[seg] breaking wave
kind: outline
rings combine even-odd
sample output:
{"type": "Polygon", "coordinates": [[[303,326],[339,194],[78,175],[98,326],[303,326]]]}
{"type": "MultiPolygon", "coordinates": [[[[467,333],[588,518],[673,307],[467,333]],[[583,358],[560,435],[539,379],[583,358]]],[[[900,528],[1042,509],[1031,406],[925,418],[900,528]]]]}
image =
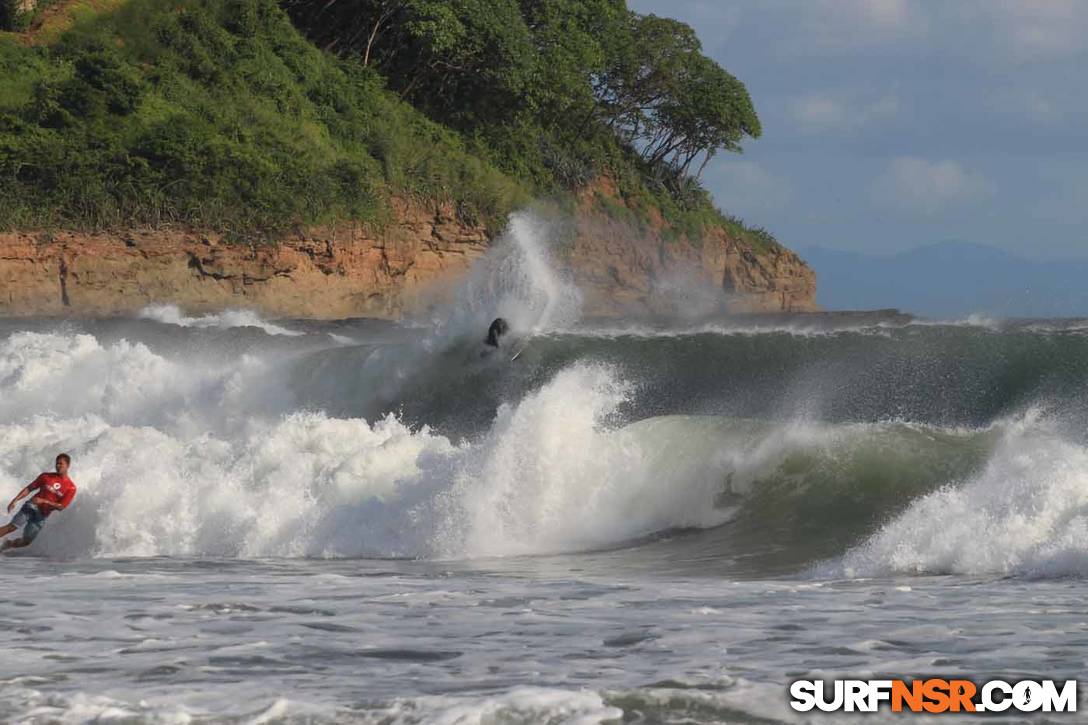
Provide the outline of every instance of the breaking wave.
{"type": "Polygon", "coordinates": [[[661,565],[751,571],[807,571],[824,578],[929,573],[1035,576],[1088,575],[1088,441],[1084,440],[1088,338],[1069,325],[916,324],[895,319],[773,322],[730,321],[595,328],[579,322],[580,296],[548,263],[549,227],[530,216],[515,216],[507,234],[472,275],[447,317],[428,327],[339,327],[339,342],[268,323],[246,311],[192,318],[171,307],[148,308],[142,320],[15,328],[0,337],[0,489],[15,491],[64,449],[73,455],[78,505],[56,517],[34,547],[51,555],[144,556],[464,558],[623,551],[661,565]],[[496,314],[510,318],[522,357],[483,351],[482,332],[496,314]],[[235,325],[261,328],[267,335],[212,334],[235,325]]]}
{"type": "Polygon", "coordinates": [[[231,310],[195,317],[185,315],[177,305],[158,304],[145,307],[138,314],[139,318],[184,327],[228,329],[242,327],[250,327],[260,329],[269,335],[292,336],[302,336],[304,332],[290,329],[265,321],[256,313],[250,310],[231,310]]]}
{"type": "Polygon", "coordinates": [[[1047,423],[1029,418],[1008,427],[980,471],[964,480],[948,484],[914,501],[906,511],[887,524],[863,544],[851,551],[833,568],[850,577],[896,574],[964,574],[1037,576],[1088,575],[1088,448],[1065,439],[1047,423]]]}
{"type": "Polygon", "coordinates": [[[39,543],[47,554],[114,556],[193,555],[463,558],[582,551],[629,546],[668,532],[703,531],[655,545],[671,558],[754,558],[831,576],[951,573],[1043,576],[1088,574],[1088,448],[1070,439],[1045,416],[1033,413],[980,428],[935,426],[903,422],[851,423],[759,420],[721,416],[666,415],[626,423],[624,408],[641,390],[612,365],[583,361],[564,366],[514,401],[501,404],[483,432],[463,439],[407,424],[392,413],[369,420],[302,408],[284,381],[293,368],[282,360],[253,354],[217,361],[172,359],[139,342],[104,342],[89,334],[18,332],[0,341],[0,489],[17,490],[61,449],[71,452],[81,499],[39,543]]]}
{"type": "Polygon", "coordinates": [[[0,370],[5,371],[4,418],[15,421],[0,427],[5,457],[0,487],[17,488],[60,448],[71,452],[77,464],[72,471],[80,487],[81,504],[65,514],[65,526],[41,542],[48,551],[102,555],[351,556],[463,557],[568,551],[605,545],[672,527],[713,525],[725,519],[712,505],[721,485],[713,466],[692,465],[685,476],[670,468],[663,452],[640,446],[639,438],[607,424],[628,391],[605,367],[579,364],[566,369],[518,404],[500,407],[491,430],[477,441],[456,443],[423,427],[412,430],[391,414],[374,422],[299,411],[268,415],[266,397],[249,394],[243,377],[263,378],[267,370],[249,360],[230,368],[178,366],[140,346],[122,342],[104,348],[91,338],[21,333],[0,347],[0,370]],[[214,428],[199,423],[227,407],[237,413],[214,428]],[[34,363],[43,348],[53,351],[44,370],[34,363]],[[111,368],[126,384],[100,373],[111,368]]]}

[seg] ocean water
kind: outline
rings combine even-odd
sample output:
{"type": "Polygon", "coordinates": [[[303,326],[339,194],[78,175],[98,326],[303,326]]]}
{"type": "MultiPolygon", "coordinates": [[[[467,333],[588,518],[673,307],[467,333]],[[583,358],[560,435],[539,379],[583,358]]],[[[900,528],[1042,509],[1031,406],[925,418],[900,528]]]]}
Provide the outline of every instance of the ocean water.
{"type": "MultiPolygon", "coordinates": [[[[406,322],[265,320],[244,309],[205,316],[156,305],[131,318],[100,320],[0,320],[0,495],[12,495],[64,450],[80,491],[71,509],[51,517],[33,548],[0,558],[0,720],[5,722],[468,723],[596,723],[839,722],[789,710],[788,683],[798,678],[960,676],[976,679],[1076,679],[1088,659],[1088,394],[1088,323],[1075,320],[912,321],[891,315],[743,319],[705,309],[672,319],[595,321],[581,317],[579,292],[547,263],[547,229],[529,217],[516,217],[506,238],[467,281],[448,311],[406,322]],[[481,345],[488,321],[501,313],[515,330],[496,353],[481,345]]],[[[886,712],[865,721],[902,719],[886,712]]]]}

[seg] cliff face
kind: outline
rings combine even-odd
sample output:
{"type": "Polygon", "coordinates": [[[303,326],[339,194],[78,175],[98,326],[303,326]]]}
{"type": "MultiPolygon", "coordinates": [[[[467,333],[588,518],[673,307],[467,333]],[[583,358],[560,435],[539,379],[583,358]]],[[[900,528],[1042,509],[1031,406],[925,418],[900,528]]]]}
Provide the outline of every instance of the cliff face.
{"type": "Polygon", "coordinates": [[[630,208],[609,178],[604,176],[581,192],[579,222],[569,262],[575,279],[586,294],[589,314],[612,315],[632,312],[646,314],[697,313],[724,305],[733,312],[792,312],[817,310],[815,273],[793,252],[782,247],[758,254],[750,246],[730,236],[723,227],[711,229],[701,241],[666,237],[662,219],[651,210],[647,224],[637,231],[625,223],[596,212],[595,198],[602,197],[615,207],[630,208]]]}
{"type": "Polygon", "coordinates": [[[361,316],[393,318],[428,302],[427,298],[455,282],[488,247],[484,230],[457,224],[448,210],[429,212],[401,204],[396,224],[377,235],[352,226],[309,230],[274,245],[228,243],[217,235],[175,230],[153,230],[103,234],[63,233],[48,235],[29,233],[0,233],[0,316],[48,315],[107,316],[134,312],[152,302],[173,303],[196,313],[232,308],[251,308],[267,316],[330,319],[361,316]]]}
{"type": "MultiPolygon", "coordinates": [[[[268,316],[329,319],[364,316],[392,319],[439,302],[489,245],[484,229],[459,223],[450,209],[429,210],[402,203],[397,207],[397,223],[378,233],[351,226],[307,230],[271,246],[230,243],[213,234],[176,230],[136,230],[126,233],[0,233],[0,316],[107,316],[131,313],[151,303],[174,303],[193,313],[247,307],[268,316]]],[[[656,233],[635,236],[623,224],[598,216],[584,217],[566,260],[586,296],[586,313],[596,315],[661,312],[677,304],[668,287],[675,279],[696,280],[716,295],[727,294],[734,309],[746,311],[789,311],[814,309],[815,282],[813,272],[790,251],[756,255],[720,232],[698,245],[685,241],[664,241],[656,233]]]]}
{"type": "Polygon", "coordinates": [[[581,221],[569,263],[578,286],[585,292],[587,312],[595,315],[697,313],[712,305],[736,312],[792,312],[817,310],[815,273],[794,253],[784,248],[760,254],[731,238],[721,229],[714,230],[698,244],[685,239],[666,239],[654,230],[635,234],[626,224],[597,216],[581,221]]]}

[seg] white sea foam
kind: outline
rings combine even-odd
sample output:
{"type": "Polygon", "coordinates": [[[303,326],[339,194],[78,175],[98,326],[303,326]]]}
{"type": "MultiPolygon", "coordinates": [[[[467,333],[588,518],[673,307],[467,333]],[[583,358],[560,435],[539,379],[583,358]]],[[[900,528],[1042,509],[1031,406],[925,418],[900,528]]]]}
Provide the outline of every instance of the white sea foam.
{"type": "Polygon", "coordinates": [[[186,356],[169,359],[151,351],[146,345],[123,340],[105,345],[89,334],[18,332],[0,340],[0,420],[14,422],[41,415],[65,419],[81,416],[94,416],[111,425],[146,425],[177,433],[213,431],[245,422],[251,415],[291,410],[292,397],[268,362],[252,355],[243,355],[228,363],[213,363],[186,356]]]}
{"type": "MultiPolygon", "coordinates": [[[[18,723],[59,723],[75,725],[86,723],[119,722],[127,723],[134,722],[158,725],[187,725],[194,722],[227,721],[247,725],[260,725],[283,722],[338,722],[335,709],[279,698],[252,711],[237,712],[226,718],[224,711],[236,710],[229,701],[224,702],[214,697],[210,698],[219,712],[209,713],[200,708],[178,705],[165,698],[141,699],[135,702],[123,700],[115,696],[80,691],[64,696],[51,693],[53,682],[34,683],[49,686],[45,691],[23,686],[10,687],[0,699],[0,703],[19,713],[18,723]]],[[[363,722],[374,722],[367,716],[363,716],[363,722]]]]}
{"type": "Polygon", "coordinates": [[[424,722],[436,725],[484,725],[492,723],[538,723],[542,725],[591,725],[619,719],[624,714],[621,709],[606,704],[598,693],[586,690],[576,691],[536,687],[517,687],[505,692],[488,696],[432,696],[397,700],[387,707],[362,716],[363,722],[378,722],[405,725],[424,722]]]}
{"type": "Polygon", "coordinates": [[[851,576],[932,573],[1038,576],[1088,575],[1088,448],[1066,440],[1036,415],[1029,415],[1016,425],[1009,425],[981,473],[958,485],[951,484],[913,502],[903,514],[884,526],[865,543],[850,552],[829,570],[851,576]]]}
{"type": "MultiPolygon", "coordinates": [[[[370,422],[297,409],[271,362],[250,356],[227,362],[169,359],[136,342],[101,343],[90,335],[19,332],[0,342],[0,449],[0,486],[14,489],[37,474],[60,449],[74,454],[80,504],[64,514],[38,546],[45,551],[107,555],[340,556],[481,557],[579,550],[608,546],[675,527],[711,527],[727,521],[734,511],[718,503],[727,485],[734,494],[746,495],[790,454],[862,439],[870,429],[802,424],[770,427],[739,437],[716,424],[663,417],[617,428],[615,415],[633,391],[613,368],[576,362],[519,401],[501,405],[489,430],[474,440],[456,443],[425,428],[413,430],[392,415],[370,422]]],[[[1046,436],[1027,470],[1013,452],[992,461],[988,482],[1006,470],[1031,493],[1030,501],[1063,491],[1031,539],[1079,553],[1077,518],[1053,537],[1051,522],[1062,518],[1061,500],[1076,500],[1084,452],[1046,436]]],[[[943,539],[918,530],[916,560],[904,559],[903,535],[891,529],[848,564],[854,568],[929,569],[999,569],[1017,554],[1002,538],[978,564],[967,546],[986,533],[942,523],[943,539]],[[931,549],[960,530],[961,536],[947,544],[956,555],[931,549]],[[884,540],[899,558],[880,552],[884,540]]],[[[956,500],[975,506],[986,498],[958,489],[936,494],[934,504],[920,503],[919,524],[899,524],[908,531],[934,520],[924,506],[951,511],[956,500]]],[[[994,531],[1011,530],[999,516],[994,531]]],[[[1010,490],[1013,503],[1024,496],[1010,490]]]]}
{"type": "Polygon", "coordinates": [[[187,725],[194,720],[192,713],[183,707],[164,706],[158,707],[142,702],[135,704],[102,695],[79,692],[67,697],[62,697],[35,689],[23,687],[13,687],[8,690],[0,700],[9,710],[10,714],[18,713],[18,722],[29,723],[59,723],[75,725],[94,722],[132,722],[153,723],[157,725],[187,725]]]}
{"type": "MultiPolygon", "coordinates": [[[[425,429],[413,431],[392,416],[372,422],[296,410],[288,382],[271,361],[252,354],[227,362],[160,355],[139,342],[102,343],[91,335],[19,332],[0,342],[0,421],[4,421],[0,462],[0,483],[14,486],[34,476],[60,448],[74,454],[73,474],[80,486],[79,504],[64,514],[65,525],[40,542],[43,550],[119,555],[204,554],[248,556],[351,555],[459,556],[576,548],[689,520],[644,506],[639,515],[603,517],[625,499],[619,479],[602,475],[601,465],[581,471],[563,461],[595,462],[599,445],[626,446],[604,427],[623,397],[613,373],[581,365],[562,373],[533,398],[501,411],[493,431],[476,442],[456,444],[425,429]],[[475,506],[524,498],[520,509],[486,513],[475,506]],[[511,492],[509,476],[526,481],[523,498],[511,492]],[[564,512],[583,514],[575,523],[564,512]]],[[[575,320],[581,297],[548,263],[549,226],[530,214],[514,214],[504,237],[474,274],[438,337],[460,330],[479,334],[494,315],[506,316],[521,331],[551,330],[575,320]]],[[[295,334],[243,311],[189,318],[173,306],[147,308],[144,317],[187,327],[255,325],[271,334],[295,334]]],[[[410,360],[391,355],[392,370],[358,370],[363,380],[395,379],[427,350],[409,350],[410,360]]]]}
{"type": "MultiPolygon", "coordinates": [[[[350,722],[392,725],[482,725],[501,722],[541,725],[595,725],[620,718],[624,711],[604,702],[599,693],[588,690],[520,686],[490,695],[436,695],[392,699],[386,704],[360,709],[339,709],[280,698],[254,711],[235,714],[228,720],[248,725],[285,722],[350,722]]],[[[103,695],[80,692],[64,697],[49,695],[35,689],[20,687],[5,695],[6,704],[22,715],[20,722],[78,723],[101,722],[139,722],[174,725],[225,719],[223,712],[209,713],[199,709],[145,701],[134,703],[103,695]]]]}
{"type": "Polygon", "coordinates": [[[930,327],[934,326],[943,327],[954,327],[979,328],[999,333],[1007,323],[1007,320],[977,313],[973,313],[964,317],[948,318],[914,319],[910,324],[915,326],[930,327]]]}
{"type": "Polygon", "coordinates": [[[686,322],[660,327],[643,324],[581,326],[574,331],[579,335],[611,339],[628,337],[637,338],[674,338],[698,335],[709,335],[747,337],[771,335],[788,335],[793,337],[812,338],[832,337],[850,335],[861,335],[889,337],[892,331],[903,326],[899,323],[884,322],[834,326],[817,320],[810,323],[800,321],[792,323],[770,324],[766,323],[717,321],[694,323],[686,322]]]}
{"type": "Polygon", "coordinates": [[[142,345],[122,341],[105,346],[89,335],[18,333],[0,342],[0,415],[0,486],[14,489],[37,474],[60,449],[72,453],[80,500],[40,542],[42,551],[109,555],[340,556],[489,556],[567,550],[610,544],[670,527],[714,525],[725,518],[712,504],[721,486],[721,462],[698,460],[674,467],[667,436],[614,428],[610,423],[628,391],[612,369],[575,363],[519,403],[502,406],[490,431],[476,441],[457,444],[424,428],[412,430],[391,415],[373,422],[294,410],[288,395],[276,402],[267,363],[246,357],[229,364],[169,360],[142,345]]]}
{"type": "MultiPolygon", "coordinates": [[[[633,390],[610,366],[586,363],[571,364],[523,399],[501,406],[489,430],[474,440],[454,442],[425,428],[411,429],[394,416],[368,421],[297,409],[271,361],[248,355],[229,362],[170,359],[136,342],[103,343],[85,334],[18,332],[0,342],[0,488],[15,490],[43,469],[59,449],[73,453],[79,504],[60,515],[36,547],[47,553],[98,555],[348,556],[475,557],[543,553],[605,547],[671,528],[716,526],[735,513],[720,503],[725,488],[743,497],[796,452],[826,450],[880,431],[881,427],[796,424],[727,439],[719,427],[663,417],[617,428],[615,416],[633,390]]],[[[1035,575],[1088,574],[1088,449],[1065,439],[1034,415],[1007,429],[979,474],[922,497],[843,559],[831,573],[855,576],[940,572],[1035,575]]],[[[895,431],[886,456],[910,443],[895,431]]]]}
{"type": "Polygon", "coordinates": [[[605,426],[630,391],[611,369],[603,366],[577,364],[559,373],[548,384],[516,405],[503,405],[485,442],[473,449],[445,501],[449,505],[440,542],[442,551],[479,556],[569,551],[613,544],[676,526],[706,527],[722,523],[729,514],[713,505],[724,481],[724,461],[711,455],[687,459],[675,448],[685,441],[665,431],[631,427],[614,430],[605,426]]]}
{"type": "Polygon", "coordinates": [[[446,317],[434,321],[445,336],[481,335],[493,318],[504,316],[515,332],[523,334],[565,329],[577,321],[581,313],[582,295],[573,282],[553,265],[551,257],[558,231],[554,224],[530,212],[518,212],[511,215],[505,233],[494,242],[485,258],[470,273],[446,317]]]}
{"type": "Polygon", "coordinates": [[[169,304],[154,304],[144,308],[138,313],[140,318],[186,327],[226,329],[244,327],[259,328],[269,335],[302,336],[303,332],[289,329],[266,321],[253,311],[241,309],[228,310],[196,317],[186,315],[178,306],[169,304]]]}

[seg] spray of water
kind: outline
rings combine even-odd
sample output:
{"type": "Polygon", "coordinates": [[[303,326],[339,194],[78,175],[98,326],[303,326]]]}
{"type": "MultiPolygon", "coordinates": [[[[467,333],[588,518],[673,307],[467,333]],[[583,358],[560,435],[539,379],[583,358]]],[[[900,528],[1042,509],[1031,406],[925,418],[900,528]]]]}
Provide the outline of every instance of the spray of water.
{"type": "Polygon", "coordinates": [[[849,576],[877,576],[893,574],[961,574],[1057,576],[1088,575],[1088,448],[1065,440],[1050,423],[1031,413],[1008,425],[983,470],[965,481],[953,482],[913,502],[905,512],[882,527],[869,540],[826,568],[827,573],[849,576]]]}
{"type": "Polygon", "coordinates": [[[521,211],[511,215],[505,233],[495,242],[482,262],[472,270],[447,315],[435,321],[436,327],[445,338],[469,335],[479,336],[495,317],[505,317],[516,333],[526,334],[565,329],[577,321],[581,313],[582,295],[572,281],[557,270],[551,257],[558,231],[556,224],[530,212],[521,211]]]}
{"type": "Polygon", "coordinates": [[[676,526],[711,525],[724,519],[713,505],[722,478],[716,466],[697,461],[686,472],[668,468],[669,445],[645,445],[654,437],[616,430],[610,422],[629,389],[610,368],[579,363],[561,372],[534,394],[499,411],[492,429],[477,441],[455,443],[424,428],[413,431],[391,415],[375,422],[302,411],[276,413],[250,392],[268,369],[240,359],[232,365],[204,364],[189,357],[182,364],[160,357],[140,344],[119,342],[104,346],[89,336],[21,333],[0,346],[5,425],[0,426],[0,488],[15,490],[36,475],[60,449],[73,454],[73,475],[80,488],[79,504],[61,515],[38,547],[42,552],[67,555],[368,556],[457,557],[567,551],[602,545],[676,526]],[[134,396],[98,377],[108,368],[122,370],[134,396]],[[195,423],[226,411],[234,423],[207,427],[195,423]]]}

